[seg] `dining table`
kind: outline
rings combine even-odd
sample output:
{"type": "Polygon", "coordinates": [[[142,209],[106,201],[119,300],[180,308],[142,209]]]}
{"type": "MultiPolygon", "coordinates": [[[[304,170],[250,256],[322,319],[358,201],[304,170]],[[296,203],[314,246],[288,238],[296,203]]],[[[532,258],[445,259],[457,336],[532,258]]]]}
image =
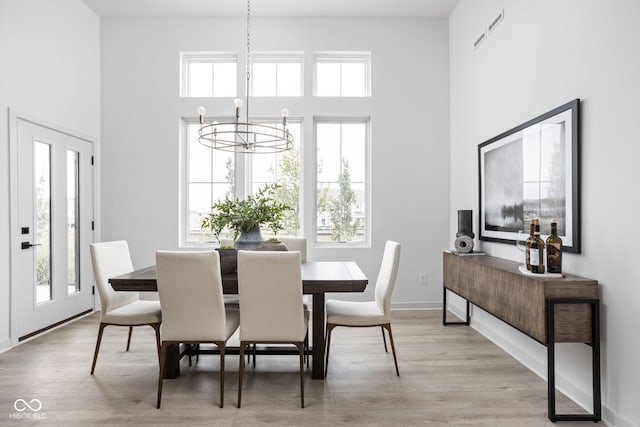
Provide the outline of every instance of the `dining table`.
{"type": "MultiPolygon", "coordinates": [[[[312,379],[324,379],[324,358],[325,350],[324,346],[325,328],[325,295],[329,293],[364,292],[369,281],[356,262],[351,261],[314,261],[301,263],[301,271],[303,294],[312,295],[312,340],[311,344],[312,366],[312,379]]],[[[140,269],[118,276],[109,278],[109,282],[114,290],[119,291],[157,292],[157,282],[156,269],[155,265],[140,269]]],[[[180,349],[176,348],[172,352],[168,353],[165,371],[165,378],[176,378],[180,372],[180,349]]],[[[238,282],[237,273],[222,274],[222,285],[224,294],[238,294],[238,282]]],[[[234,351],[225,351],[233,355],[234,351]]]]}

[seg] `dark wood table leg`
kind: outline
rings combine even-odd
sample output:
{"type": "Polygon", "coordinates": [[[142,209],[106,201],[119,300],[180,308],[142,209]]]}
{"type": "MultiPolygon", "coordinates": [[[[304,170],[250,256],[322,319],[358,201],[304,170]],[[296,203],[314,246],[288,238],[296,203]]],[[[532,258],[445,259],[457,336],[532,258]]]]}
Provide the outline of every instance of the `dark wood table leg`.
{"type": "Polygon", "coordinates": [[[312,379],[324,379],[324,360],[325,350],[324,346],[325,310],[325,293],[313,293],[312,324],[313,331],[312,338],[312,379]]]}
{"type": "Polygon", "coordinates": [[[167,349],[165,364],[164,379],[172,379],[177,378],[180,374],[180,344],[173,344],[175,345],[170,345],[167,349]]]}

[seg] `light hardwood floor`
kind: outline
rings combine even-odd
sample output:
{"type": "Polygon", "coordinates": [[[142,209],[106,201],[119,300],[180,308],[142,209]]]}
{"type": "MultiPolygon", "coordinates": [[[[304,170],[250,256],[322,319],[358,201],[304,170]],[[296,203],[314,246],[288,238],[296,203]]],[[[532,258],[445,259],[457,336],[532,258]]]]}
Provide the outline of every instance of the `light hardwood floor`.
{"type": "MultiPolygon", "coordinates": [[[[158,365],[154,345],[154,333],[150,327],[135,327],[130,352],[125,352],[127,328],[110,326],[106,328],[95,374],[89,374],[98,326],[98,315],[94,314],[34,339],[0,355],[0,425],[26,424],[73,425],[175,425],[180,424],[230,426],[257,425],[332,425],[401,426],[418,425],[441,426],[526,426],[553,425],[547,418],[547,398],[545,382],[474,330],[464,326],[442,327],[440,311],[394,312],[392,325],[398,354],[400,377],[395,376],[391,352],[385,353],[379,328],[335,328],[327,381],[312,380],[308,371],[305,380],[305,409],[300,409],[297,356],[260,356],[255,370],[249,368],[245,377],[242,409],[237,409],[238,356],[226,356],[225,408],[218,408],[218,356],[202,355],[198,364],[189,369],[186,356],[181,363],[182,375],[177,379],[164,381],[162,409],[155,409],[158,365]],[[38,420],[15,420],[14,401],[39,399],[42,404],[38,420]]],[[[558,393],[558,412],[581,411],[575,404],[558,393]]],[[[586,424],[566,421],[561,427],[586,424]]]]}

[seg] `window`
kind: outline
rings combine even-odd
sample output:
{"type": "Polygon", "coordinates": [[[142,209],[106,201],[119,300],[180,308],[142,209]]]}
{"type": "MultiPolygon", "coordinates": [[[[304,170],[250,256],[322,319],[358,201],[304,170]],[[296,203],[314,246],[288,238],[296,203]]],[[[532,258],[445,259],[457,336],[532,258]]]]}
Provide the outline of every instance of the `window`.
{"type": "MultiPolygon", "coordinates": [[[[371,125],[371,102],[344,98],[371,97],[371,61],[369,52],[333,51],[313,53],[313,72],[305,74],[314,81],[305,83],[304,52],[261,52],[252,54],[249,91],[260,118],[252,117],[252,121],[275,127],[281,126],[281,117],[265,116],[263,112],[276,115],[284,105],[302,115],[287,121],[294,138],[294,149],[281,153],[244,154],[240,151],[230,153],[208,148],[198,142],[199,123],[195,117],[182,120],[180,153],[181,157],[180,190],[180,246],[208,245],[217,241],[212,233],[201,228],[202,218],[210,212],[212,204],[227,197],[243,198],[268,184],[279,183],[278,200],[293,207],[278,235],[305,235],[319,247],[366,247],[371,242],[370,167],[371,125]],[[346,101],[351,117],[312,117],[317,103],[326,111],[338,111],[346,101]],[[314,146],[303,149],[302,138],[312,136],[314,146]],[[303,133],[302,122],[306,118],[314,127],[303,133]],[[313,85],[313,96],[304,96],[304,86],[313,85]],[[302,179],[304,167],[309,171],[307,182],[302,179]],[[303,214],[303,201],[312,206],[306,206],[308,216],[303,214]],[[295,97],[283,103],[277,97],[295,97]],[[308,218],[308,224],[302,224],[302,218],[308,218]],[[320,101],[315,97],[327,97],[320,101]]],[[[236,53],[184,52],[180,54],[181,74],[181,111],[195,110],[189,97],[245,97],[245,85],[238,81],[239,70],[236,53]]],[[[221,105],[227,101],[203,100],[202,104],[215,112],[206,121],[233,122],[233,118],[223,116],[232,112],[221,105]]],[[[262,229],[263,237],[273,237],[270,229],[262,229]]]]}
{"type": "Polygon", "coordinates": [[[251,90],[251,96],[263,97],[302,96],[302,54],[288,54],[256,54],[252,55],[251,90]]]}
{"type": "MultiPolygon", "coordinates": [[[[279,200],[290,205],[293,209],[285,216],[284,229],[278,235],[297,235],[300,231],[300,193],[301,189],[300,180],[301,174],[300,161],[301,121],[289,120],[288,127],[294,138],[294,149],[281,153],[244,155],[212,149],[204,146],[198,142],[198,130],[200,126],[195,120],[183,120],[184,136],[185,178],[183,188],[183,210],[186,214],[183,222],[185,229],[182,244],[203,244],[216,241],[211,231],[201,229],[201,218],[209,213],[213,203],[226,197],[242,197],[246,194],[256,193],[257,189],[269,183],[275,183],[282,185],[277,194],[279,200]]],[[[260,123],[276,126],[281,125],[281,120],[261,120],[260,123]]],[[[263,228],[262,232],[265,239],[273,236],[271,230],[263,228]]],[[[227,118],[219,118],[220,122],[231,121],[227,118]]],[[[230,234],[221,237],[232,237],[230,234]]]]}
{"type": "Polygon", "coordinates": [[[314,55],[315,71],[315,82],[314,95],[321,97],[362,97],[371,95],[370,84],[370,53],[341,53],[318,53],[314,55]]]}
{"type": "Polygon", "coordinates": [[[315,124],[316,150],[316,225],[315,229],[316,243],[368,244],[368,167],[369,125],[368,119],[359,119],[351,120],[339,119],[337,120],[317,120],[315,124]]]}
{"type": "MultiPolygon", "coordinates": [[[[256,194],[257,190],[267,184],[275,183],[281,186],[277,192],[278,200],[290,206],[291,210],[284,215],[284,229],[277,235],[297,235],[301,230],[301,175],[300,158],[301,122],[288,121],[289,130],[294,138],[294,149],[280,153],[251,155],[249,161],[251,163],[252,193],[256,194]]],[[[262,120],[261,123],[273,126],[281,127],[281,121],[275,121],[271,122],[262,120]]],[[[266,229],[261,231],[265,238],[273,237],[271,230],[266,229]]]]}
{"type": "Polygon", "coordinates": [[[183,53],[181,55],[181,97],[235,97],[237,93],[237,58],[235,54],[213,53],[183,53]]]}
{"type": "Polygon", "coordinates": [[[235,193],[235,165],[234,154],[208,148],[198,142],[198,135],[199,123],[191,122],[186,124],[186,175],[186,197],[185,204],[188,213],[187,222],[187,232],[185,238],[185,243],[202,243],[215,240],[210,232],[201,229],[201,218],[210,212],[211,206],[214,202],[227,196],[234,197],[235,193]]]}

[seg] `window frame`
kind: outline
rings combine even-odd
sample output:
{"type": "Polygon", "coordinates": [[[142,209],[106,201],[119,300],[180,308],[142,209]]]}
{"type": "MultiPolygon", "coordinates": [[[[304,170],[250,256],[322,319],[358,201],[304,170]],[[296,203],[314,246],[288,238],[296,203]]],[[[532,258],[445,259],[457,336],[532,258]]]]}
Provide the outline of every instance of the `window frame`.
{"type": "Polygon", "coordinates": [[[320,98],[366,98],[372,96],[371,83],[371,52],[365,51],[324,51],[313,53],[313,96],[320,98]],[[318,80],[318,76],[317,65],[320,63],[338,63],[341,65],[347,63],[363,63],[365,67],[364,95],[360,96],[350,95],[341,95],[326,96],[317,94],[318,80]]]}
{"type": "MultiPolygon", "coordinates": [[[[233,98],[238,96],[238,54],[234,52],[213,52],[191,51],[180,52],[180,74],[179,85],[180,83],[179,94],[180,98],[233,98]],[[229,96],[216,96],[214,87],[212,82],[212,92],[211,96],[203,97],[190,96],[191,84],[189,77],[189,68],[192,63],[210,63],[215,65],[217,63],[236,63],[236,80],[234,85],[235,89],[235,95],[229,96]]],[[[212,72],[212,80],[215,78],[212,72]]]]}
{"type": "MultiPolygon", "coordinates": [[[[189,126],[199,124],[199,118],[191,116],[180,117],[179,154],[179,248],[208,248],[218,246],[216,241],[189,241],[189,203],[190,199],[189,188],[189,163],[190,159],[189,146],[189,126]]],[[[246,154],[237,149],[233,154],[235,189],[235,197],[243,198],[248,194],[252,194],[254,182],[253,177],[253,156],[263,154],[246,154]]],[[[304,120],[300,117],[288,117],[288,123],[297,123],[300,127],[300,140],[298,144],[300,185],[299,190],[299,219],[300,225],[299,234],[304,235],[304,189],[304,158],[303,154],[304,120]]],[[[281,123],[281,118],[266,118],[252,118],[251,122],[260,123],[281,123]]],[[[207,118],[212,121],[231,122],[235,118],[222,116],[207,118]]]]}
{"type": "Polygon", "coordinates": [[[251,72],[249,88],[249,94],[251,97],[263,99],[268,98],[281,98],[285,97],[296,98],[302,98],[305,96],[304,89],[304,78],[305,74],[304,69],[304,52],[293,51],[289,52],[266,52],[260,52],[252,53],[251,60],[251,72]],[[300,90],[299,95],[277,95],[277,73],[276,76],[276,95],[254,95],[253,66],[256,63],[275,63],[277,68],[277,64],[283,63],[295,63],[300,64],[300,90]]]}
{"type": "Polygon", "coordinates": [[[372,145],[371,128],[371,116],[351,116],[347,117],[337,116],[315,116],[313,122],[313,141],[312,145],[313,155],[313,164],[315,169],[312,175],[311,191],[313,195],[312,205],[313,209],[312,216],[312,229],[308,231],[312,236],[311,240],[314,247],[321,248],[371,248],[372,215],[371,186],[371,172],[372,168],[371,159],[371,149],[372,145]],[[352,123],[364,124],[365,128],[365,150],[364,154],[365,170],[365,228],[364,233],[365,237],[364,241],[354,242],[342,242],[336,241],[324,242],[318,241],[318,207],[317,203],[318,199],[318,175],[317,171],[318,161],[318,123],[337,124],[354,124],[352,123]]]}

